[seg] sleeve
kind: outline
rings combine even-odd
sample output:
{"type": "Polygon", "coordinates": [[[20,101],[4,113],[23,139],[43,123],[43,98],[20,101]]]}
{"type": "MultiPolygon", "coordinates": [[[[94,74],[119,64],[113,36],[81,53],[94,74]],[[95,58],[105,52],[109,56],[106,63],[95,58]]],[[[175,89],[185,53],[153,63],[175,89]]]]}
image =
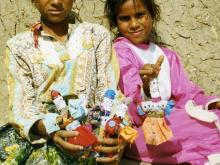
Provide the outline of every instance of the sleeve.
{"type": "Polygon", "coordinates": [[[16,128],[22,137],[28,140],[32,143],[42,143],[46,141],[46,140],[30,133],[30,130],[34,123],[39,120],[43,118],[45,116],[39,111],[38,104],[36,99],[37,93],[36,95],[36,90],[34,89],[33,84],[32,74],[28,65],[27,61],[19,55],[15,53],[13,55],[13,53],[9,47],[7,47],[6,50],[6,59],[7,73],[7,77],[9,97],[9,120],[12,125],[16,128]]]}
{"type": "Polygon", "coordinates": [[[116,47],[116,51],[119,62],[120,70],[120,74],[119,87],[124,95],[132,100],[129,106],[129,110],[128,111],[133,124],[138,125],[136,126],[141,125],[142,122],[141,122],[140,118],[137,113],[137,112],[136,102],[140,102],[143,100],[141,95],[142,81],[139,75],[139,67],[138,63],[130,49],[116,47]]]}
{"type": "Polygon", "coordinates": [[[209,96],[205,95],[203,90],[199,87],[191,82],[187,76],[179,57],[176,53],[172,52],[169,52],[168,56],[170,64],[171,89],[172,97],[173,97],[176,103],[177,104],[175,104],[177,108],[184,108],[186,103],[188,100],[192,100],[198,105],[203,105],[204,108],[208,109],[208,106],[209,104],[220,100],[218,97],[214,96],[209,96]]]}
{"type": "Polygon", "coordinates": [[[120,88],[125,95],[126,97],[130,97],[132,100],[138,99],[138,101],[141,97],[141,93],[139,92],[138,92],[142,85],[142,81],[139,75],[139,67],[137,63],[134,61],[136,61],[135,58],[131,58],[133,57],[133,53],[129,49],[121,48],[123,49],[117,48],[116,50],[119,61],[120,69],[120,77],[119,84],[120,88]]]}
{"type": "Polygon", "coordinates": [[[95,100],[97,104],[98,103],[100,102],[103,96],[105,91],[108,89],[117,89],[118,82],[119,76],[119,68],[115,54],[113,48],[112,50],[112,45],[110,33],[105,29],[100,28],[95,30],[99,30],[100,33],[95,36],[97,44],[95,54],[97,62],[97,79],[96,96],[95,100]]]}

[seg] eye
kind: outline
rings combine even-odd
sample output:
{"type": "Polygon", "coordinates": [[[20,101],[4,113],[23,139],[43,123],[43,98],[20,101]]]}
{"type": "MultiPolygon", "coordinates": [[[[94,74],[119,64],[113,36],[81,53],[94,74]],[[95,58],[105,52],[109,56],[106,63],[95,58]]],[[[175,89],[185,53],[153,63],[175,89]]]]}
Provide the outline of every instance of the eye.
{"type": "Polygon", "coordinates": [[[139,12],[137,13],[136,13],[135,17],[137,18],[141,18],[145,16],[147,14],[143,12],[139,12]]]}
{"type": "Polygon", "coordinates": [[[131,19],[130,18],[129,16],[120,16],[119,15],[118,20],[125,22],[127,22],[131,19]]]}

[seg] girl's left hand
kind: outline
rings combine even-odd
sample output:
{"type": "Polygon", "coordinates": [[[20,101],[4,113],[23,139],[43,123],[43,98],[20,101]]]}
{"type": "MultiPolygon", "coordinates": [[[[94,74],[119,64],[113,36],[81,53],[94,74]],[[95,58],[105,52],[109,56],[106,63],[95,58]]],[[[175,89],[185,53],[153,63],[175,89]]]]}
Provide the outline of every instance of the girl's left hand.
{"type": "Polygon", "coordinates": [[[106,165],[119,165],[120,161],[120,159],[124,151],[125,145],[126,147],[126,142],[120,139],[120,140],[117,138],[99,138],[99,140],[98,140],[101,145],[97,146],[96,149],[98,152],[106,154],[113,154],[113,157],[99,157],[95,160],[100,163],[104,163],[106,165]]]}
{"type": "Polygon", "coordinates": [[[220,100],[219,102],[215,102],[210,104],[208,107],[208,109],[219,109],[220,111],[220,100]]]}
{"type": "Polygon", "coordinates": [[[216,103],[216,109],[219,109],[220,111],[220,101],[216,103]]]}

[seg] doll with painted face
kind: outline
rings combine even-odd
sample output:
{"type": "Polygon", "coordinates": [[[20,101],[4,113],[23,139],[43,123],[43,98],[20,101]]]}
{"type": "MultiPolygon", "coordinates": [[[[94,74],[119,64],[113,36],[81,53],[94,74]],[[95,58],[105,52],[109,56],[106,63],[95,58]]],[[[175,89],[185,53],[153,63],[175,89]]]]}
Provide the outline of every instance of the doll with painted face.
{"type": "Polygon", "coordinates": [[[172,107],[168,106],[173,103],[171,102],[173,101],[162,100],[160,96],[159,87],[157,86],[159,86],[157,78],[153,78],[150,82],[150,91],[151,99],[147,101],[143,101],[139,107],[138,112],[140,116],[145,116],[146,118],[144,119],[143,126],[142,128],[144,133],[145,141],[147,144],[158,145],[167,141],[173,136],[172,130],[167,126],[164,116],[167,114],[169,114],[172,107]]]}

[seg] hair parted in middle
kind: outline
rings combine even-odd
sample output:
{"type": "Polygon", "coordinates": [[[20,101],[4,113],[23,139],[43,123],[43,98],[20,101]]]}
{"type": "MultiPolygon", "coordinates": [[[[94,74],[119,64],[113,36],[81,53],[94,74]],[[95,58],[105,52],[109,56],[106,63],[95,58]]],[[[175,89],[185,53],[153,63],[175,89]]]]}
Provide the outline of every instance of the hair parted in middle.
{"type": "MultiPolygon", "coordinates": [[[[110,29],[115,29],[113,28],[117,27],[117,18],[118,12],[122,4],[128,0],[106,0],[105,7],[105,15],[109,21],[110,29]]],[[[140,0],[145,6],[146,8],[149,12],[151,16],[151,17],[155,23],[159,21],[160,17],[160,10],[159,6],[155,3],[155,0],[140,0]]],[[[136,0],[133,0],[134,3],[134,5],[136,0]]]]}

